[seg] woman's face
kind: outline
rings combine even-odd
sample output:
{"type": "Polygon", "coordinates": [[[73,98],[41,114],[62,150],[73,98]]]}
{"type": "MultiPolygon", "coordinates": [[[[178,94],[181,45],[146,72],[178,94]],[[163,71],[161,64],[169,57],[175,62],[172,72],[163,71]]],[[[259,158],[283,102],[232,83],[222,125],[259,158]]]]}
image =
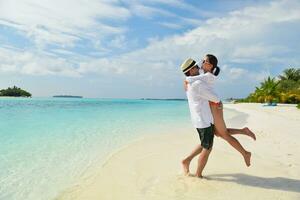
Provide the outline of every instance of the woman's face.
{"type": "Polygon", "coordinates": [[[213,67],[213,66],[210,62],[209,64],[209,60],[207,56],[205,56],[202,62],[202,68],[204,71],[205,72],[211,72],[213,67]]]}

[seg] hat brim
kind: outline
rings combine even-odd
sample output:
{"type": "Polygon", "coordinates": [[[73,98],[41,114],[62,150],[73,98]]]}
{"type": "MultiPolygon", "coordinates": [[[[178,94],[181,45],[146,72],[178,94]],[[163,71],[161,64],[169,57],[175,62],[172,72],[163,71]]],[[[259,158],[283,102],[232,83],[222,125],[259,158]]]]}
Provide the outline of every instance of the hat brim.
{"type": "Polygon", "coordinates": [[[191,65],[186,68],[183,72],[184,73],[185,73],[191,70],[194,66],[198,65],[198,62],[194,61],[195,62],[191,63],[191,65]]]}

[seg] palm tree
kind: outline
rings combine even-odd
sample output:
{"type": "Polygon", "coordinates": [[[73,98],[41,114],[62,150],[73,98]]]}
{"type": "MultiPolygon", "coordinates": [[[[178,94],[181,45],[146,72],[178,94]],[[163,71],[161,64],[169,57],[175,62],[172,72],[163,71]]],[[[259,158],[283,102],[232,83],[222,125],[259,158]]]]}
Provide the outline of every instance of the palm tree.
{"type": "Polygon", "coordinates": [[[300,100],[300,69],[293,68],[289,68],[289,69],[284,70],[283,75],[281,75],[279,76],[280,80],[280,85],[279,83],[278,90],[280,91],[281,95],[281,101],[284,103],[298,103],[300,100]]]}
{"type": "Polygon", "coordinates": [[[292,68],[288,68],[290,69],[287,69],[283,71],[283,75],[279,75],[280,80],[284,81],[287,80],[299,81],[300,79],[300,69],[292,68]]]}
{"type": "Polygon", "coordinates": [[[255,94],[256,102],[258,102],[263,103],[265,99],[266,95],[265,97],[264,91],[260,88],[256,87],[255,94]]]}
{"type": "Polygon", "coordinates": [[[280,82],[275,80],[277,79],[269,77],[268,78],[264,80],[265,81],[261,83],[260,90],[261,96],[263,95],[265,98],[265,102],[267,102],[271,103],[273,100],[274,99],[278,97],[278,93],[277,88],[276,88],[279,83],[280,82]]]}

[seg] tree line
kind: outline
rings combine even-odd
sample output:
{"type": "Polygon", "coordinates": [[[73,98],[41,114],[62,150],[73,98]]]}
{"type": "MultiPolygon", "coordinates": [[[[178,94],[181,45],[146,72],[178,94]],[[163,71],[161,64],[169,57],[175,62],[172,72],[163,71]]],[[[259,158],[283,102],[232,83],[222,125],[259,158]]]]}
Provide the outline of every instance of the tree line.
{"type": "Polygon", "coordinates": [[[300,107],[300,68],[289,68],[284,70],[282,74],[277,77],[268,77],[262,82],[261,82],[259,87],[256,87],[255,91],[249,94],[249,96],[244,99],[237,100],[240,102],[247,102],[270,103],[287,103],[298,104],[298,107],[300,107]]]}

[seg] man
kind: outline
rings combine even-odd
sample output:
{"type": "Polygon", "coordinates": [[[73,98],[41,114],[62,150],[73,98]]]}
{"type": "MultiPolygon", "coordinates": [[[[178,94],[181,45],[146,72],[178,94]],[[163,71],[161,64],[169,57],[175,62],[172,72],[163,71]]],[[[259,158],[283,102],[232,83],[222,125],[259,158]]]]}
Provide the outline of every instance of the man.
{"type": "MultiPolygon", "coordinates": [[[[202,173],[204,168],[206,164],[213,145],[214,133],[213,116],[212,116],[208,100],[216,103],[221,102],[217,95],[198,80],[190,84],[187,90],[187,95],[191,116],[192,122],[198,133],[200,138],[201,144],[197,145],[195,149],[188,156],[182,160],[182,163],[185,174],[189,175],[189,166],[191,161],[195,156],[199,154],[197,170],[195,175],[200,178],[203,178],[202,173]]],[[[181,69],[186,76],[195,76],[199,75],[199,67],[193,59],[189,58],[182,63],[181,69]]]]}

